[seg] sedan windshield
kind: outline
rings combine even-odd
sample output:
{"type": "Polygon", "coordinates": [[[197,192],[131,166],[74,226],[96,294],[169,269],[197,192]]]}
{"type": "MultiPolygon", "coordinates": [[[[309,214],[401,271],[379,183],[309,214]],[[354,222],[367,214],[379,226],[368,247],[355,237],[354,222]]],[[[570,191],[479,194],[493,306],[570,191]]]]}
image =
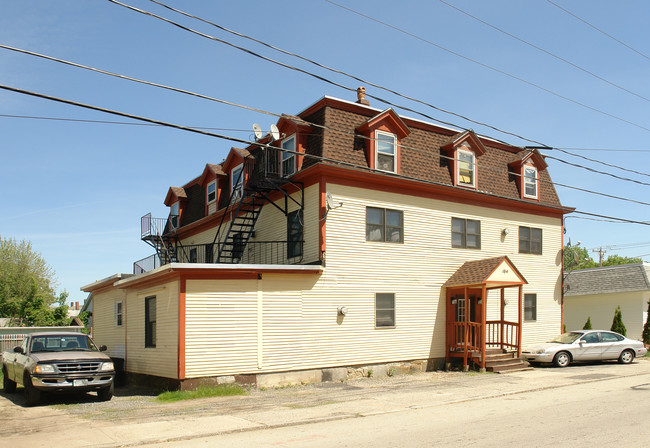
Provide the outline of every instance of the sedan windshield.
{"type": "Polygon", "coordinates": [[[550,343],[571,344],[583,335],[583,333],[574,332],[570,332],[568,333],[564,333],[549,341],[550,343]]]}

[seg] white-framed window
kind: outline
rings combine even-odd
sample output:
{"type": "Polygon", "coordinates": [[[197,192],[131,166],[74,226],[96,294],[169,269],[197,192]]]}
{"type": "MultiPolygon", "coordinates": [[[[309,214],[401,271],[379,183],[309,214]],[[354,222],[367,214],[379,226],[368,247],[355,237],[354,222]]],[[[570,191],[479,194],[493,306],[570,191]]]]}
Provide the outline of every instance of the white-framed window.
{"type": "Polygon", "coordinates": [[[241,164],[231,170],[231,191],[233,196],[233,200],[237,200],[242,198],[243,193],[243,183],[244,179],[243,170],[243,164],[241,164]]]}
{"type": "Polygon", "coordinates": [[[208,183],[206,191],[206,202],[209,204],[215,201],[216,201],[217,194],[216,189],[217,185],[217,181],[215,180],[209,183],[208,183]]]}
{"type": "Polygon", "coordinates": [[[124,302],[120,301],[115,303],[115,318],[116,326],[120,328],[123,324],[123,303],[124,302]]]}
{"type": "Polygon", "coordinates": [[[459,185],[475,187],[475,170],[474,153],[463,149],[457,149],[457,180],[459,185]]]}
{"type": "Polygon", "coordinates": [[[376,149],[375,154],[375,168],[382,171],[392,172],[396,172],[396,150],[397,140],[395,135],[385,132],[379,131],[375,131],[375,145],[376,149]]]}
{"type": "Polygon", "coordinates": [[[173,203],[170,208],[170,222],[171,224],[174,228],[178,228],[179,222],[179,213],[180,209],[179,207],[179,203],[178,201],[174,203],[173,203]]]}
{"type": "Polygon", "coordinates": [[[386,327],[395,327],[395,293],[375,293],[375,311],[376,315],[375,324],[375,328],[386,327]]]}
{"type": "Polygon", "coordinates": [[[523,181],[524,189],[524,197],[529,198],[537,199],[538,195],[538,173],[536,168],[532,166],[524,166],[523,181]]]}
{"type": "Polygon", "coordinates": [[[296,147],[296,138],[295,134],[282,141],[281,145],[282,149],[288,151],[282,151],[281,158],[281,176],[286,177],[293,175],[296,171],[296,159],[295,155],[296,147]]]}

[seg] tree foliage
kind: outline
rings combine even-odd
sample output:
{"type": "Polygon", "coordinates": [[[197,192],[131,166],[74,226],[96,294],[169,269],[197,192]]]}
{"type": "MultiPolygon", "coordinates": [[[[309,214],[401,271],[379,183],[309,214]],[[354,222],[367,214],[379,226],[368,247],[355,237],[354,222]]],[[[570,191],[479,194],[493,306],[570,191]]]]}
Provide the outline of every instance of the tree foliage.
{"type": "MultiPolygon", "coordinates": [[[[586,248],[578,246],[564,246],[564,269],[568,271],[572,270],[585,269],[599,267],[599,262],[593,260],[586,248]]],[[[602,266],[609,266],[629,264],[640,263],[643,261],[641,258],[620,256],[616,254],[612,254],[603,260],[602,266]]]]}
{"type": "Polygon", "coordinates": [[[584,326],[583,325],[583,330],[590,330],[592,329],[592,325],[590,320],[590,316],[589,316],[584,326]]]}
{"type": "Polygon", "coordinates": [[[648,302],[648,310],[646,322],[644,325],[644,327],[642,335],[643,342],[648,345],[650,345],[650,299],[648,302]]]}
{"type": "Polygon", "coordinates": [[[614,315],[612,326],[610,330],[616,332],[624,336],[626,336],[626,328],[623,322],[622,317],[622,313],[620,307],[618,305],[614,315]]]}
{"type": "Polygon", "coordinates": [[[30,242],[24,241],[18,242],[14,239],[6,239],[0,236],[0,317],[12,318],[12,322],[16,325],[49,326],[68,325],[66,300],[69,293],[64,292],[57,296],[55,292],[55,286],[54,271],[33,248],[30,242]]]}

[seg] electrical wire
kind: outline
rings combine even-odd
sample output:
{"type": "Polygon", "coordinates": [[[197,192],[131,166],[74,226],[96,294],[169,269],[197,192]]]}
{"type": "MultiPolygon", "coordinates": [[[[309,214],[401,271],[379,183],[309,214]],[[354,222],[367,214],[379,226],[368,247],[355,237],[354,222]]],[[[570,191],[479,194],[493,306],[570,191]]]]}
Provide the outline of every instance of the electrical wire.
{"type": "Polygon", "coordinates": [[[478,65],[516,80],[530,86],[577,105],[595,112],[644,130],[650,132],[650,128],[623,118],[573,99],[537,84],[497,68],[468,57],[433,42],[408,31],[375,18],[361,12],[339,4],[331,0],[324,0],[327,2],[340,8],[358,15],[426,43],[451,54],[478,65]]]}
{"type": "Polygon", "coordinates": [[[157,4],[174,12],[210,25],[229,33],[249,40],[279,52],[296,58],[337,74],[344,76],[400,97],[423,105],[444,113],[493,130],[508,135],[524,140],[540,144],[539,142],[529,139],[513,132],[504,130],[490,124],[472,119],[464,115],[444,109],[422,100],[406,95],[384,86],[377,84],[341,70],[333,68],[306,57],[300,55],[283,49],[245,34],[230,29],[211,21],[202,18],[184,11],[177,9],[156,0],[148,0],[153,3],[157,4]]]}
{"type": "Polygon", "coordinates": [[[626,168],[616,165],[601,161],[591,158],[577,154],[575,154],[560,148],[552,148],[555,150],[569,155],[596,163],[606,166],[629,172],[640,175],[650,177],[650,174],[626,168]]]}
{"type": "MultiPolygon", "coordinates": [[[[186,12],[174,8],[156,0],[150,0],[151,2],[180,14],[214,26],[219,29],[230,33],[256,42],[280,52],[296,57],[314,64],[318,66],[340,74],[343,74],[356,80],[367,83],[389,92],[426,105],[438,110],[445,112],[481,125],[489,127],[499,132],[505,133],[535,143],[541,143],[510,132],[505,131],[483,123],[471,120],[461,115],[441,109],[428,103],[423,102],[410,97],[405,96],[395,91],[369,82],[355,76],[323,65],[310,59],[304,57],[279,48],[262,41],[232,30],[217,24],[186,12]]],[[[216,40],[221,43],[226,43],[238,49],[242,49],[242,47],[236,46],[213,36],[198,32],[157,15],[128,5],[115,0],[108,0],[110,2],[134,11],[162,20],[166,22],[180,27],[185,30],[198,34],[201,36],[216,40]]],[[[444,122],[409,108],[391,103],[369,94],[367,96],[377,99],[392,106],[411,111],[444,124],[456,127],[459,127],[452,123],[444,122]]],[[[620,180],[646,185],[650,185],[636,180],[594,170],[581,165],[573,164],[573,166],[593,172],[611,176],[620,180]]],[[[336,85],[351,91],[357,90],[350,87],[341,86],[340,84],[334,83],[336,85]]],[[[571,163],[555,157],[556,160],[571,165],[571,163]]],[[[271,62],[278,62],[269,59],[263,56],[259,56],[271,62]]],[[[242,50],[254,55],[247,49],[242,50]]],[[[282,66],[287,67],[286,64],[280,63],[282,66]]],[[[625,170],[622,166],[617,168],[625,170]]],[[[543,146],[551,147],[542,143],[543,146]]]]}
{"type": "MultiPolygon", "coordinates": [[[[96,124],[128,125],[135,126],[162,126],[157,124],[147,123],[122,122],[101,120],[79,119],[56,117],[33,116],[23,115],[0,114],[0,117],[10,118],[29,119],[46,120],[70,122],[76,122],[96,124]]],[[[191,126],[187,126],[194,129],[215,130],[235,132],[250,132],[250,130],[245,129],[223,128],[192,126],[191,126]]]]}
{"type": "Polygon", "coordinates": [[[444,0],[439,0],[440,2],[473,19],[501,33],[514,39],[539,51],[579,70],[622,91],[637,97],[645,101],[650,102],[650,99],[644,96],[606,79],[589,70],[582,67],[566,59],[532,43],[525,40],[483,20],[456,6],[451,4],[444,0]]]}
{"type": "MultiPolygon", "coordinates": [[[[546,158],[558,161],[559,162],[571,166],[584,169],[598,174],[605,175],[618,179],[639,184],[639,185],[650,186],[650,183],[644,182],[637,180],[620,176],[610,173],[603,171],[598,170],[581,165],[569,162],[559,158],[549,155],[545,155],[546,158]]],[[[646,176],[650,177],[648,174],[634,171],[636,173],[646,176]]],[[[620,167],[616,166],[617,168],[626,170],[627,171],[633,171],[620,167]]],[[[584,158],[588,160],[592,160],[593,159],[584,158]]],[[[604,162],[601,163],[605,164],[604,162]]]]}
{"type": "Polygon", "coordinates": [[[602,34],[606,36],[646,59],[650,60],[650,57],[642,52],[634,48],[622,41],[604,31],[585,20],[554,2],[550,0],[547,0],[547,2],[571,16],[597,31],[602,34]]]}
{"type": "MultiPolygon", "coordinates": [[[[126,113],[56,97],[4,85],[0,85],[1,89],[62,103],[88,109],[93,110],[168,127],[245,144],[248,145],[259,145],[259,143],[234,137],[204,131],[149,118],[126,113]]],[[[411,180],[433,185],[449,187],[450,185],[442,183],[399,174],[387,173],[374,169],[350,163],[315,155],[287,150],[283,148],[270,145],[262,145],[267,148],[276,149],[309,158],[313,158],[318,160],[372,172],[376,172],[393,176],[402,179],[411,180]]],[[[572,213],[576,213],[598,218],[604,218],[623,222],[650,226],[650,222],[639,221],[587,212],[579,210],[573,210],[572,213]]],[[[479,193],[503,199],[519,201],[513,198],[486,192],[479,193]]],[[[561,206],[545,205],[545,206],[565,213],[570,210],[561,206]]]]}

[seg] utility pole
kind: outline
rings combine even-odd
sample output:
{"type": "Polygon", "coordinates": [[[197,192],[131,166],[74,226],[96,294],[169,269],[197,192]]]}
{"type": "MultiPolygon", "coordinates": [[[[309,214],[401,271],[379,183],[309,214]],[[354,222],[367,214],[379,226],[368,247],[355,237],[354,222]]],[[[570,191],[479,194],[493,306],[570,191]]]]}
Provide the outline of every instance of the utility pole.
{"type": "Polygon", "coordinates": [[[602,267],[603,257],[604,253],[608,252],[606,251],[608,250],[604,250],[602,246],[600,248],[596,249],[592,249],[592,252],[600,254],[599,255],[599,266],[602,267]]]}

